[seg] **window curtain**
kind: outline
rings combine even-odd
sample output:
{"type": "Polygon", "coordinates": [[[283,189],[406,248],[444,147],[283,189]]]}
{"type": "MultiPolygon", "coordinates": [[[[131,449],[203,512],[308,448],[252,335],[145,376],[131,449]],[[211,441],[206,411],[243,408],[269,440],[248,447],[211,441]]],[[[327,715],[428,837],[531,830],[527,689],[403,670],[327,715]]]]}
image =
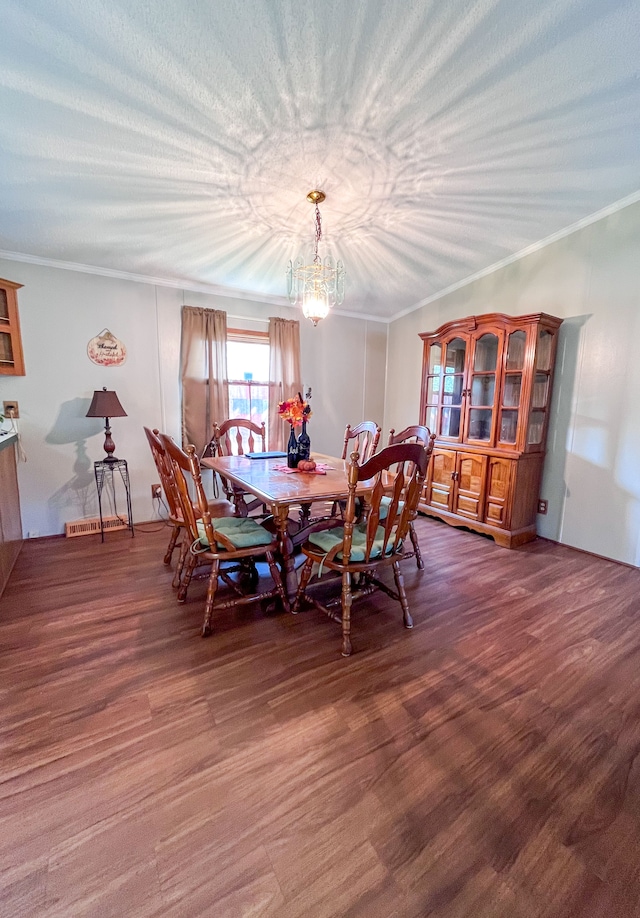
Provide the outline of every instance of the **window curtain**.
{"type": "Polygon", "coordinates": [[[220,423],[228,417],[227,341],[227,315],[225,311],[183,306],[182,311],[181,355],[182,411],[182,435],[183,447],[192,442],[200,456],[211,439],[214,421],[220,423]]]}
{"type": "Polygon", "coordinates": [[[298,321],[278,318],[269,318],[270,365],[269,374],[269,450],[281,450],[285,449],[290,430],[289,425],[282,421],[278,414],[278,403],[284,399],[291,397],[302,390],[300,351],[300,334],[298,321]]]}

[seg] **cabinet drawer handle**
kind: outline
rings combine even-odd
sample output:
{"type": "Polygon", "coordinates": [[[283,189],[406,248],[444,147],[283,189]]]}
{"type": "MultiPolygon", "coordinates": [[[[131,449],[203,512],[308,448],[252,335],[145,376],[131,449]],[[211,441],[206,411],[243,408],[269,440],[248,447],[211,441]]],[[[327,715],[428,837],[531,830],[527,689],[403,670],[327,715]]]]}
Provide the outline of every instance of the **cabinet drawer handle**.
{"type": "Polygon", "coordinates": [[[457,471],[453,471],[451,474],[451,478],[453,481],[457,481],[458,479],[458,473],[457,471]]]}

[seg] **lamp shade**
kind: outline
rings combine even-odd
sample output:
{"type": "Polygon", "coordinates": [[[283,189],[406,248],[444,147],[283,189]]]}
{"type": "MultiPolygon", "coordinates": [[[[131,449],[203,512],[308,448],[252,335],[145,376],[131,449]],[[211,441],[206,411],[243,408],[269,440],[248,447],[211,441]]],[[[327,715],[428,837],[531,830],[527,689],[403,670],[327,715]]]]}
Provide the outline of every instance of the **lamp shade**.
{"type": "Polygon", "coordinates": [[[94,391],[93,398],[86,417],[100,417],[104,418],[123,417],[128,416],[120,402],[115,391],[104,389],[94,391]]]}

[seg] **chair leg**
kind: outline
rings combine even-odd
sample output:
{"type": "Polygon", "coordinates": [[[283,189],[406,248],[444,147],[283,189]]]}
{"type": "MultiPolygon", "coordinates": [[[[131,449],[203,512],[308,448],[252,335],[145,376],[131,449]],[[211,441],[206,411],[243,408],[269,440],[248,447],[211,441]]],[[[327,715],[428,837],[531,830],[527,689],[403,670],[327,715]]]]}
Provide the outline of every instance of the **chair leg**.
{"type": "Polygon", "coordinates": [[[172,582],[172,586],[177,589],[180,585],[185,564],[186,557],[189,549],[189,541],[185,535],[180,545],[180,551],[178,561],[172,582]]]}
{"type": "Polygon", "coordinates": [[[207,592],[205,607],[205,614],[202,629],[202,637],[208,637],[211,633],[211,626],[215,597],[217,591],[219,567],[219,560],[213,560],[211,571],[209,578],[207,592]]]}
{"type": "Polygon", "coordinates": [[[180,530],[180,526],[173,526],[172,533],[168,545],[166,553],[164,557],[164,564],[169,565],[171,562],[173,552],[176,545],[180,530]]]}
{"type": "Polygon", "coordinates": [[[352,652],[352,647],[350,637],[350,619],[352,599],[351,588],[351,575],[347,572],[343,572],[342,577],[342,656],[349,656],[352,652]]]}
{"type": "Polygon", "coordinates": [[[247,592],[254,593],[256,592],[259,580],[259,575],[256,567],[254,558],[250,557],[240,560],[240,580],[244,589],[245,582],[247,585],[247,592]]]}
{"type": "Polygon", "coordinates": [[[420,571],[424,569],[424,563],[422,558],[417,535],[415,531],[414,524],[415,523],[411,522],[409,532],[415,556],[417,567],[420,571]]]}
{"type": "Polygon", "coordinates": [[[404,581],[399,561],[395,561],[393,564],[394,574],[395,581],[399,598],[403,612],[403,618],[405,627],[409,629],[413,628],[413,621],[410,612],[404,584],[404,581]]]}
{"type": "Polygon", "coordinates": [[[196,565],[196,558],[192,553],[188,553],[184,567],[184,571],[178,592],[177,597],[179,603],[185,603],[188,588],[196,565]]]}
{"type": "Polygon", "coordinates": [[[266,552],[266,558],[268,563],[272,578],[273,579],[284,609],[287,612],[291,611],[288,599],[285,592],[280,571],[276,563],[272,552],[266,552]]]}
{"type": "Polygon", "coordinates": [[[234,514],[236,517],[245,518],[249,516],[249,509],[244,497],[244,492],[238,488],[234,488],[232,492],[232,499],[234,506],[234,514]]]}
{"type": "Polygon", "coordinates": [[[307,558],[301,570],[300,580],[293,605],[291,610],[295,615],[298,611],[307,586],[311,577],[313,562],[311,558],[307,558]]]}

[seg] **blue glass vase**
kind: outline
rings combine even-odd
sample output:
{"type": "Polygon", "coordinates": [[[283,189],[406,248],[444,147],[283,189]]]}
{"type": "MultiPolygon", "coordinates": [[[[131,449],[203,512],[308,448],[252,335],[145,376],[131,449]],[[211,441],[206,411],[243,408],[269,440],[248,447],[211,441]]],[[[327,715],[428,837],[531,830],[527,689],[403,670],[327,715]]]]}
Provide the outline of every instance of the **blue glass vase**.
{"type": "Polygon", "coordinates": [[[306,429],[307,423],[303,418],[302,425],[302,431],[297,441],[298,453],[298,462],[301,460],[309,460],[311,452],[310,439],[306,429]]]}
{"type": "Polygon", "coordinates": [[[290,468],[297,468],[299,459],[298,442],[296,438],[293,425],[291,427],[290,435],[287,447],[287,466],[290,468]]]}

